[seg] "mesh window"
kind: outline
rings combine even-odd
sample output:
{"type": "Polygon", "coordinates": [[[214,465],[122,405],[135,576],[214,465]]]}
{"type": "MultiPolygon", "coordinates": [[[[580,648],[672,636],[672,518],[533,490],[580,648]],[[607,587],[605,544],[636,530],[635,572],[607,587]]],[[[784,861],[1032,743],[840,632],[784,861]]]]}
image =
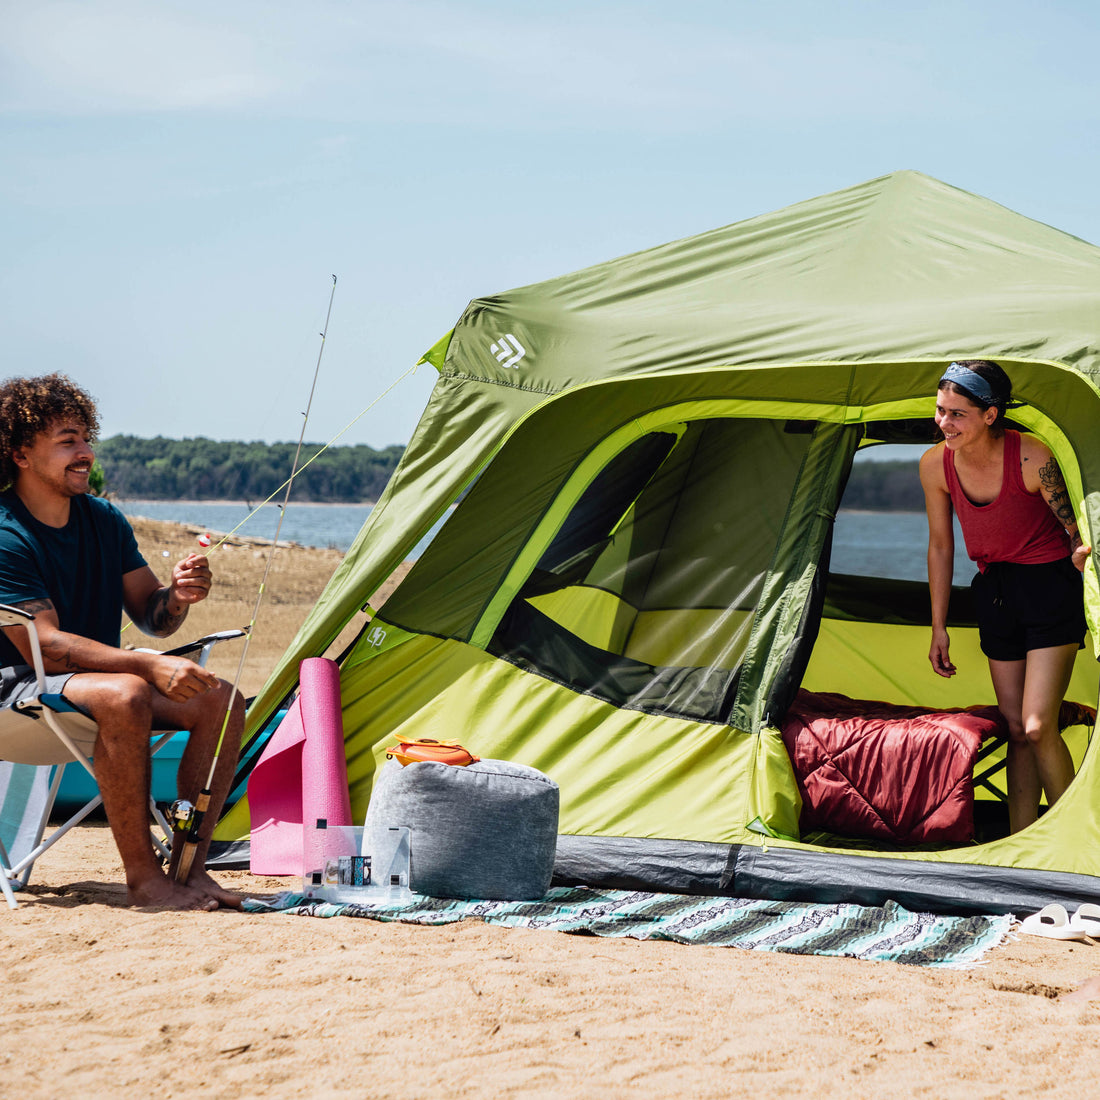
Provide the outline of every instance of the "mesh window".
{"type": "Polygon", "coordinates": [[[728,719],[759,600],[788,512],[788,505],[813,433],[791,433],[772,420],[710,420],[690,423],[678,438],[666,432],[652,434],[626,448],[587,486],[498,627],[489,650],[522,667],[619,706],[716,722],[728,719]]]}

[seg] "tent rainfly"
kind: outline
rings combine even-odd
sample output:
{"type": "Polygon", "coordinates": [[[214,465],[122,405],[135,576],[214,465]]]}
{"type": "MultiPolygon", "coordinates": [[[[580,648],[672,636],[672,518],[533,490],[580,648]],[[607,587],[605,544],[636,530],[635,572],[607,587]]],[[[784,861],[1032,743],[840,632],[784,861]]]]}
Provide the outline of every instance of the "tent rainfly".
{"type": "MultiPolygon", "coordinates": [[[[913,908],[997,912],[1100,899],[1100,761],[1088,727],[1077,727],[1078,775],[1067,793],[1029,829],[960,846],[884,847],[839,836],[799,835],[800,794],[779,726],[799,688],[937,709],[995,702],[962,587],[953,594],[952,654],[961,673],[947,681],[930,672],[928,588],[917,582],[829,574],[831,532],[856,449],[880,442],[932,442],[935,385],[950,360],[989,357],[1005,366],[1021,404],[1011,418],[1047,443],[1060,464],[1085,538],[1100,539],[1100,248],[916,172],[903,171],[736,224],[513,291],[476,299],[424,358],[440,376],[420,423],[379,503],[249,713],[241,777],[257,755],[262,727],[295,687],[299,661],[322,653],[431,528],[459,502],[423,555],[341,660],[341,688],[353,813],[363,818],[374,779],[395,734],[460,740],[475,753],[534,765],[559,782],[562,799],[557,874],[570,881],[740,896],[876,903],[890,897],[913,908]]],[[[1070,696],[1095,704],[1099,677],[1091,643],[1077,660],[1070,696]]],[[[250,831],[246,798],[225,814],[215,835],[229,850],[250,831]]],[[[1085,572],[1085,608],[1093,639],[1100,636],[1100,602],[1094,558],[1085,572]]]]}

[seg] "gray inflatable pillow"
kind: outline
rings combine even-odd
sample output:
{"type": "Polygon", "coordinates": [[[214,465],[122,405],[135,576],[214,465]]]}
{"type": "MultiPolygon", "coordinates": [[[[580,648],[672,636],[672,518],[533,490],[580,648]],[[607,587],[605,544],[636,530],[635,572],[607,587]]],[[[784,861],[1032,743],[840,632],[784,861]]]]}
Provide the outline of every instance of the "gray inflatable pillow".
{"type": "Polygon", "coordinates": [[[502,760],[485,759],[464,767],[434,762],[402,764],[390,759],[379,772],[366,817],[367,844],[375,831],[403,825],[411,829],[410,887],[416,892],[434,896],[471,899],[528,900],[540,898],[547,892],[552,877],[558,830],[559,786],[536,769],[502,760]]]}

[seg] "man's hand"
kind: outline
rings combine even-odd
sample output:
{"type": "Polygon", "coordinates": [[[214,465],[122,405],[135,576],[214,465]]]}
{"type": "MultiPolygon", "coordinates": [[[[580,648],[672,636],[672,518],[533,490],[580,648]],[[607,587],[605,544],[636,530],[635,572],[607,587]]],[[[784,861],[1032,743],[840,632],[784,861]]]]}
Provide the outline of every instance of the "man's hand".
{"type": "Polygon", "coordinates": [[[948,678],[954,676],[957,670],[949,658],[949,637],[945,629],[933,629],[932,642],[929,654],[929,659],[935,672],[939,675],[948,678]]]}
{"type": "Polygon", "coordinates": [[[124,576],[124,602],[127,611],[144,632],[157,637],[166,637],[176,632],[186,618],[190,606],[207,598],[212,584],[212,577],[207,558],[199,554],[190,554],[173,567],[169,586],[161,587],[152,571],[146,565],[124,576]]]}
{"type": "Polygon", "coordinates": [[[187,605],[198,603],[208,596],[212,585],[212,575],[207,558],[203,555],[192,553],[174,566],[169,591],[169,598],[187,605]]]}
{"type": "Polygon", "coordinates": [[[152,674],[148,679],[154,688],[167,698],[175,702],[185,702],[198,695],[204,694],[217,686],[219,682],[217,677],[194,662],[182,657],[158,655],[152,656],[152,674]]]}

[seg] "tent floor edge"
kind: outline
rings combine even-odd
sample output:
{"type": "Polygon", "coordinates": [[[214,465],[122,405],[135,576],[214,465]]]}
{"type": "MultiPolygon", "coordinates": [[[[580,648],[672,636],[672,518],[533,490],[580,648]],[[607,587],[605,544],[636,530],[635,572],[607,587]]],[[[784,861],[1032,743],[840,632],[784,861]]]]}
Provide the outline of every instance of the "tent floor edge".
{"type": "Polygon", "coordinates": [[[207,868],[218,870],[248,870],[250,866],[250,842],[248,837],[240,840],[226,841],[215,840],[211,842],[206,861],[207,868]]]}
{"type": "Polygon", "coordinates": [[[721,843],[682,840],[559,834],[554,866],[553,886],[579,885],[595,887],[712,896],[727,895],[738,846],[721,843]]]}
{"type": "Polygon", "coordinates": [[[831,904],[878,906],[891,901],[911,911],[961,915],[1030,913],[1056,901],[1072,910],[1085,901],[1100,903],[1100,877],[1083,874],[967,863],[965,876],[959,874],[959,864],[921,859],[847,855],[781,847],[661,839],[560,835],[553,879],[554,885],[583,885],[592,887],[831,904]]]}
{"type": "Polygon", "coordinates": [[[961,865],[944,861],[856,856],[774,847],[765,849],[744,845],[737,854],[733,879],[734,890],[740,896],[831,904],[852,903],[876,907],[890,900],[911,911],[964,915],[1031,913],[1055,901],[1073,909],[1085,901],[1100,902],[1100,877],[1085,874],[967,863],[964,876],[959,873],[961,865]]]}
{"type": "MultiPolygon", "coordinates": [[[[937,861],[847,855],[787,848],[667,839],[565,835],[559,837],[552,885],[574,886],[815,903],[879,906],[891,900],[911,911],[962,915],[1030,913],[1056,901],[1072,911],[1085,901],[1100,905],[1100,877],[1074,873],[967,863],[965,876],[958,875],[959,864],[937,861]]],[[[249,839],[212,843],[206,866],[215,870],[249,870],[249,839]]]]}

